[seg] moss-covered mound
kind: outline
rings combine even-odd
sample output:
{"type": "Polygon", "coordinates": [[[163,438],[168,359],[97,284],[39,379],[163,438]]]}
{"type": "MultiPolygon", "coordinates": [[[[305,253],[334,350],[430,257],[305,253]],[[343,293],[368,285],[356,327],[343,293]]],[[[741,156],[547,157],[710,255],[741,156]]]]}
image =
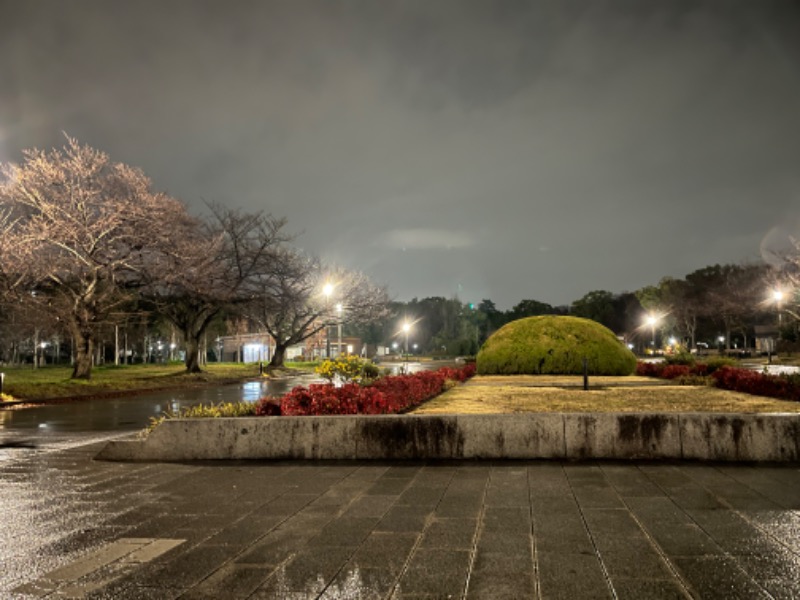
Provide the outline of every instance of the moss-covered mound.
{"type": "Polygon", "coordinates": [[[536,316],[522,319],[508,323],[491,336],[484,344],[477,356],[477,374],[581,374],[583,370],[583,358],[588,359],[588,373],[595,375],[628,375],[634,372],[637,358],[616,337],[609,329],[596,322],[583,318],[560,316],[536,316]]]}

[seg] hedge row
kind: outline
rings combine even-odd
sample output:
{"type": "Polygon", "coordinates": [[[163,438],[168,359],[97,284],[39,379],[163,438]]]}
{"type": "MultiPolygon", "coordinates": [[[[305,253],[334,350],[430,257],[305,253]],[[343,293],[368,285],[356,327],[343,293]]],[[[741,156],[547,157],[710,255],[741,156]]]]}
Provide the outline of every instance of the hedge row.
{"type": "Polygon", "coordinates": [[[338,387],[331,384],[311,384],[307,387],[299,386],[295,388],[280,399],[279,412],[275,402],[270,399],[261,399],[256,406],[256,415],[332,415],[355,414],[390,414],[397,413],[415,406],[439,394],[446,389],[447,381],[457,381],[462,382],[475,374],[475,364],[469,364],[461,368],[444,367],[436,371],[423,371],[409,375],[385,376],[368,385],[361,385],[357,383],[347,383],[338,387]]]}
{"type": "Polygon", "coordinates": [[[712,373],[716,386],[722,389],[737,391],[751,394],[785,400],[800,401],[800,376],[791,374],[770,375],[748,370],[728,367],[724,367],[712,373]]]}

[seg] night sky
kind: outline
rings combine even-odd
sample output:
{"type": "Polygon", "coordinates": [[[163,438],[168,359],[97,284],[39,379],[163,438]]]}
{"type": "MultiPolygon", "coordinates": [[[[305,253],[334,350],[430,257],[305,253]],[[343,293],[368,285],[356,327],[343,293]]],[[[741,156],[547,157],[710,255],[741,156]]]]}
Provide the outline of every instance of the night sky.
{"type": "Polygon", "coordinates": [[[526,298],[565,305],[593,290],[633,291],[666,275],[681,276],[709,264],[755,260],[800,227],[800,2],[795,0],[689,1],[487,1],[401,0],[247,2],[0,0],[0,161],[20,161],[22,148],[62,146],[64,131],[122,161],[142,168],[159,188],[183,200],[198,213],[206,200],[287,217],[300,247],[325,259],[369,274],[399,300],[438,295],[476,302],[489,297],[503,310],[526,298]]]}

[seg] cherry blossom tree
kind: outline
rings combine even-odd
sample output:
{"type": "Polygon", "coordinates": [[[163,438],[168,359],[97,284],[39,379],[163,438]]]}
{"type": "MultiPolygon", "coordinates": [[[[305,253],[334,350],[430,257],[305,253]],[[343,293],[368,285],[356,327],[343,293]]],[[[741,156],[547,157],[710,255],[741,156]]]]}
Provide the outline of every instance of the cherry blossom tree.
{"type": "Polygon", "coordinates": [[[150,180],[138,169],[112,161],[106,154],[68,137],[63,149],[25,151],[22,164],[2,164],[0,170],[3,178],[0,199],[6,222],[10,224],[3,263],[8,258],[13,279],[18,287],[24,282],[31,300],[63,320],[76,345],[73,378],[90,378],[97,332],[112,312],[126,302],[140,283],[144,267],[157,256],[170,250],[174,231],[182,229],[190,218],[183,204],[173,198],[152,191],[150,180]]]}

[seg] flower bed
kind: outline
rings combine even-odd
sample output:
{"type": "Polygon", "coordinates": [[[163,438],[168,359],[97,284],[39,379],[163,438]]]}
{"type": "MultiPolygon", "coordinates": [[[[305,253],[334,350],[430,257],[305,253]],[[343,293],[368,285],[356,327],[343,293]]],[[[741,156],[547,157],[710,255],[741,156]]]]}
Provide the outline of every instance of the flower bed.
{"type": "Polygon", "coordinates": [[[755,371],[723,365],[715,369],[713,365],[701,363],[686,365],[640,362],[637,366],[637,375],[655,377],[669,380],[703,377],[710,376],[712,384],[721,389],[784,400],[800,401],[800,376],[789,374],[772,375],[755,371]]]}
{"type": "Polygon", "coordinates": [[[256,406],[256,415],[333,415],[356,414],[393,414],[409,409],[445,391],[449,381],[462,382],[475,374],[475,364],[470,364],[460,368],[444,367],[436,371],[423,371],[409,375],[386,376],[366,385],[351,382],[337,387],[331,384],[312,384],[307,387],[298,386],[281,398],[279,414],[274,400],[262,399],[256,406]]]}

